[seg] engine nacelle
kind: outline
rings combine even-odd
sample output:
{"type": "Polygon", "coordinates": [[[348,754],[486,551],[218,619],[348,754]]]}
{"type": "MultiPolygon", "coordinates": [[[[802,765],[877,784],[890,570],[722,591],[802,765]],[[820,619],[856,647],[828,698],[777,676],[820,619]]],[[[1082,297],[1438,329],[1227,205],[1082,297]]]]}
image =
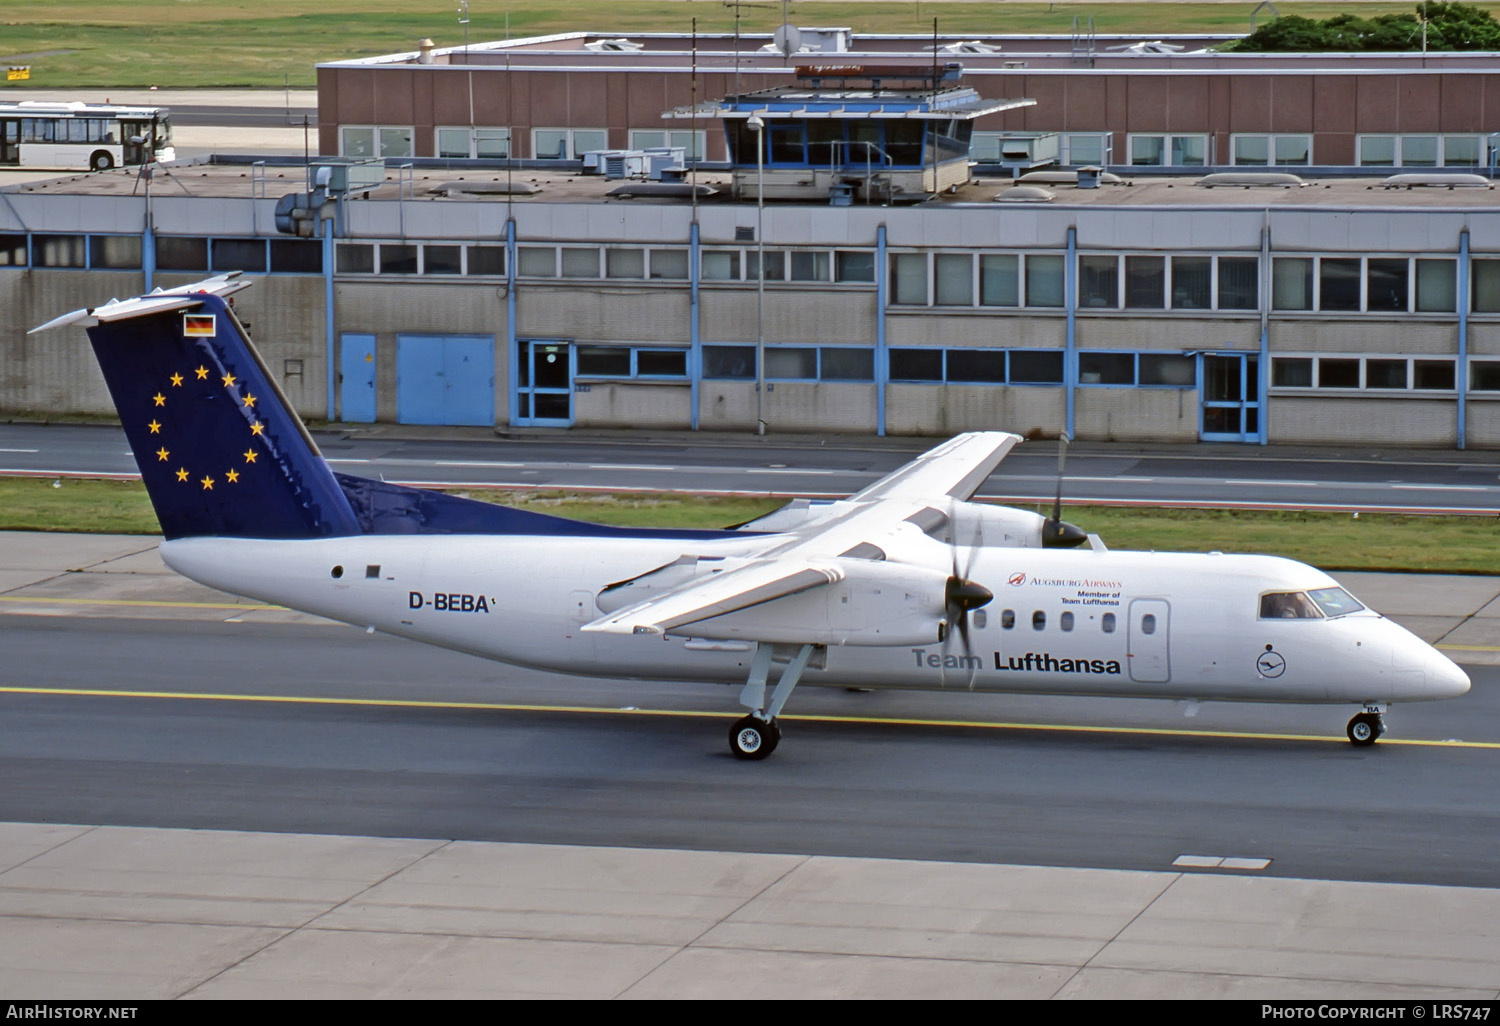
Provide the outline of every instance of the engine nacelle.
{"type": "Polygon", "coordinates": [[[1048,519],[1041,514],[1016,508],[982,503],[965,502],[953,505],[948,523],[932,532],[939,539],[963,547],[1012,547],[1035,548],[1042,547],[1043,526],[1048,519]]]}

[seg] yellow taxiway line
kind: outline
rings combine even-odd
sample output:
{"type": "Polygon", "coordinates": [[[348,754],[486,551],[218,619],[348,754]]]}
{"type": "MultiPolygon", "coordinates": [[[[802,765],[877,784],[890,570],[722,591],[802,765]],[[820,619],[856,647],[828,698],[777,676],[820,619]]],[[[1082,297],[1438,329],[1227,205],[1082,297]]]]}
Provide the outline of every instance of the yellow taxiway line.
{"type": "MultiPolygon", "coordinates": [[[[190,700],[279,704],[453,710],[704,718],[732,718],[744,713],[683,710],[657,710],[628,707],[600,707],[520,703],[469,702],[403,699],[343,698],[308,696],[265,695],[0,686],[0,694],[190,700]]],[[[786,721],[870,725],[959,728],[1001,731],[1024,731],[1188,738],[1233,739],[1347,743],[1346,738],[1318,735],[1200,730],[1166,728],[1048,724],[899,717],[877,717],[809,714],[783,716],[786,721]]],[[[1379,744],[1395,746],[1500,749],[1500,742],[1385,738],[1379,744]]]]}

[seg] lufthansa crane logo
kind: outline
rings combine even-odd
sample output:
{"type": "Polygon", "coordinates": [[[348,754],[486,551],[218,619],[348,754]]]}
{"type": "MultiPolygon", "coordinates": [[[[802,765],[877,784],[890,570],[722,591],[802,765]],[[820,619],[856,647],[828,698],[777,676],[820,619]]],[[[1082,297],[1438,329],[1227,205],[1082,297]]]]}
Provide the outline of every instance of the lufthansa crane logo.
{"type": "Polygon", "coordinates": [[[1268,645],[1266,651],[1258,657],[1256,667],[1259,674],[1266,678],[1277,678],[1284,672],[1286,666],[1285,659],[1268,645]]]}

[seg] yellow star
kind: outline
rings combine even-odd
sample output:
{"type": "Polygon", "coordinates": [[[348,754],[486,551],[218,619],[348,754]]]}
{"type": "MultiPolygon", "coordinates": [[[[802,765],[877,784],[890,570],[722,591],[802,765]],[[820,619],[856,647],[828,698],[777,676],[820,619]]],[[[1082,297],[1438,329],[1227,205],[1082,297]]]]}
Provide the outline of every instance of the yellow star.
{"type": "Polygon", "coordinates": [[[185,468],[181,468],[175,473],[179,482],[185,482],[188,480],[189,474],[185,468]]]}
{"type": "Polygon", "coordinates": [[[209,375],[209,371],[207,368],[200,365],[195,371],[197,380],[206,380],[209,375]]]}
{"type": "Polygon", "coordinates": [[[222,380],[225,387],[232,387],[236,380],[236,379],[231,373],[223,376],[222,380]]]}
{"type": "Polygon", "coordinates": [[[257,400],[257,398],[252,394],[247,394],[243,400],[246,407],[253,407],[257,400]]]}
{"type": "Polygon", "coordinates": [[[214,478],[205,476],[201,481],[204,490],[212,490],[214,482],[214,478]]]}
{"type": "Polygon", "coordinates": [[[158,392],[153,398],[155,406],[161,407],[165,405],[165,396],[158,392]]]}
{"type": "Polygon", "coordinates": [[[159,433],[161,424],[154,420],[147,425],[151,433],[155,434],[159,433]]]}
{"type": "Polygon", "coordinates": [[[263,433],[264,428],[262,423],[257,421],[251,425],[251,430],[253,435],[259,435],[263,433]]]}
{"type": "Polygon", "coordinates": [[[165,462],[169,456],[169,451],[163,447],[157,451],[159,461],[165,462]]]}
{"type": "Polygon", "coordinates": [[[243,454],[247,463],[256,463],[256,454],[254,450],[248,450],[243,454]]]}
{"type": "Polygon", "coordinates": [[[237,483],[239,472],[233,469],[231,469],[226,472],[226,479],[231,483],[237,483]]]}
{"type": "Polygon", "coordinates": [[[173,387],[181,387],[184,380],[183,376],[179,373],[174,373],[170,379],[173,387]]]}

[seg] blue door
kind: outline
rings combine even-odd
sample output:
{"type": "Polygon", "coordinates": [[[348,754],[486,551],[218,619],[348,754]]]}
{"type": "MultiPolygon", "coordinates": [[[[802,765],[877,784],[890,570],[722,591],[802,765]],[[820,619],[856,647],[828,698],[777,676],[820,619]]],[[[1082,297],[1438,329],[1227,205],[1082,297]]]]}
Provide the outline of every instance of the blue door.
{"type": "Polygon", "coordinates": [[[572,425],[571,404],[574,374],[572,344],[560,341],[519,340],[517,355],[517,395],[513,423],[519,426],[538,426],[567,427],[572,425]]]}
{"type": "Polygon", "coordinates": [[[494,424],[494,336],[418,335],[397,335],[397,422],[409,424],[487,426],[494,424]]]}
{"type": "Polygon", "coordinates": [[[373,423],[376,418],[376,381],[375,338],[373,334],[344,333],[340,339],[339,380],[339,405],[342,421],[354,423],[373,423]]]}
{"type": "Polygon", "coordinates": [[[1259,392],[1258,356],[1254,354],[1205,354],[1200,355],[1200,385],[1201,405],[1200,438],[1207,441],[1228,441],[1259,442],[1261,406],[1259,392]]]}

